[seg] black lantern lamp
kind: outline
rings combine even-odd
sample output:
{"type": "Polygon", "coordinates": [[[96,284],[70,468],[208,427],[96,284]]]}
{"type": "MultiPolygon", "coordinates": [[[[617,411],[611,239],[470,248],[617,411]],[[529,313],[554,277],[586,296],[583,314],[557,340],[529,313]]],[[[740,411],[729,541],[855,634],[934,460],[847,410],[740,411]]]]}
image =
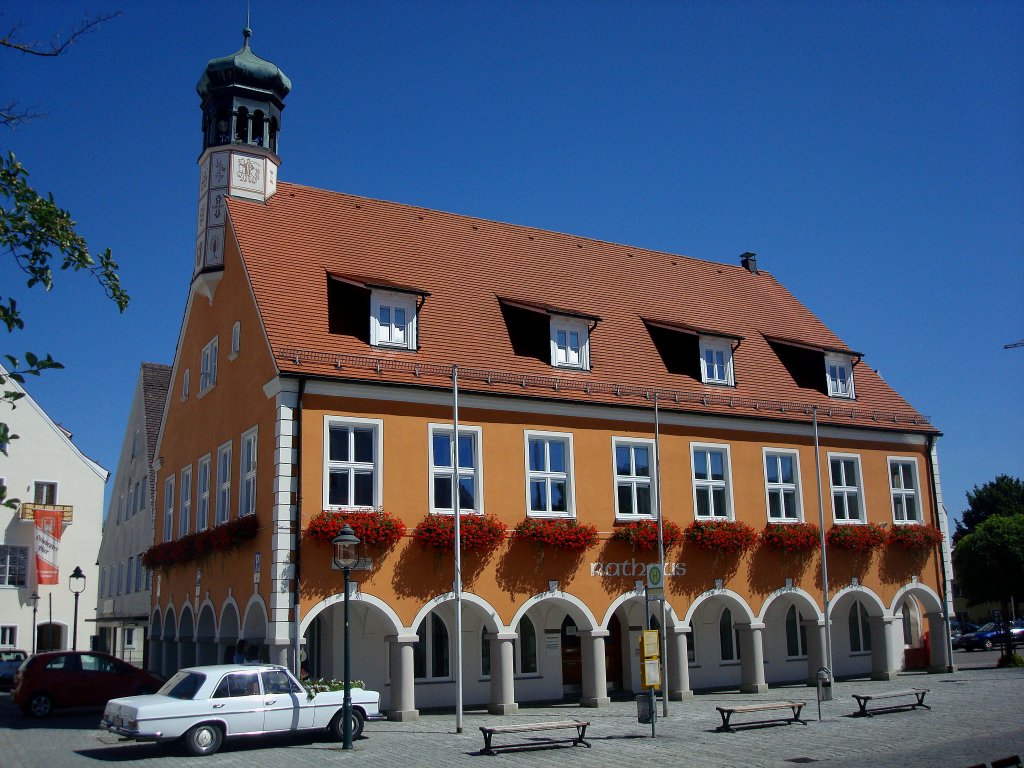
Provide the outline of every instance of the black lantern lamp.
{"type": "Polygon", "coordinates": [[[73,636],[73,643],[72,650],[77,650],[78,614],[79,595],[85,590],[86,584],[86,577],[80,566],[76,566],[71,574],[69,578],[69,587],[74,595],[74,613],[73,636]]]}
{"type": "Polygon", "coordinates": [[[358,563],[360,541],[350,526],[346,523],[342,528],[338,536],[332,540],[334,566],[343,571],[344,579],[343,626],[344,660],[344,692],[342,716],[343,720],[343,749],[352,750],[352,718],[349,617],[349,582],[351,569],[358,563]]]}

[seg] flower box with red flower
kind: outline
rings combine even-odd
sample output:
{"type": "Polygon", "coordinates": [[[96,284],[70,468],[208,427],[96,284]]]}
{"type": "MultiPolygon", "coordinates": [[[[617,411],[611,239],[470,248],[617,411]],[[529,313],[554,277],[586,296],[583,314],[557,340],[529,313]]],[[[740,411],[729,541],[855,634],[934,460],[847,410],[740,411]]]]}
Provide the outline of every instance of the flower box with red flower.
{"type": "Polygon", "coordinates": [[[728,520],[697,520],[690,524],[684,531],[684,537],[686,541],[698,547],[712,551],[724,553],[740,553],[752,547],[756,541],[758,536],[752,527],[743,522],[728,520]]]}
{"type": "Polygon", "coordinates": [[[544,547],[550,547],[572,551],[583,551],[595,545],[599,539],[597,528],[589,524],[582,524],[574,519],[547,519],[527,518],[516,526],[513,534],[516,539],[529,542],[544,547]]]}
{"type": "Polygon", "coordinates": [[[826,533],[826,539],[829,546],[835,548],[858,552],[867,552],[883,545],[886,540],[885,525],[874,523],[866,524],[836,524],[826,533]]]}
{"type": "MultiPolygon", "coordinates": [[[[628,543],[639,549],[656,551],[658,547],[658,520],[639,520],[616,525],[611,537],[612,540],[628,543]]],[[[683,530],[676,522],[662,520],[662,539],[665,551],[679,544],[683,539],[683,530]]]]}
{"type": "Polygon", "coordinates": [[[344,511],[324,510],[313,517],[307,527],[305,532],[308,537],[326,544],[330,544],[345,524],[349,525],[362,544],[384,550],[391,548],[406,534],[407,528],[403,521],[381,509],[370,509],[363,511],[344,511]]]}
{"type": "Polygon", "coordinates": [[[763,544],[787,553],[804,553],[812,551],[820,546],[820,532],[818,527],[812,523],[802,522],[788,522],[786,523],[769,523],[760,535],[760,539],[763,544]]]}
{"type": "Polygon", "coordinates": [[[894,547],[898,547],[910,550],[925,550],[932,549],[940,545],[943,540],[943,533],[935,526],[922,524],[903,524],[895,525],[890,529],[887,539],[887,545],[894,547]]]}
{"type": "Polygon", "coordinates": [[[192,533],[178,539],[154,545],[143,554],[143,565],[149,569],[167,569],[173,566],[200,560],[213,553],[227,553],[237,549],[245,542],[254,538],[258,531],[258,523],[255,515],[248,515],[218,525],[211,529],[192,533]]]}
{"type": "MultiPolygon", "coordinates": [[[[493,515],[466,513],[459,516],[460,540],[462,551],[481,553],[489,552],[497,548],[506,537],[507,525],[493,515]]],[[[428,547],[445,550],[453,550],[455,541],[455,515],[431,514],[419,523],[413,531],[413,539],[428,547]]]]}

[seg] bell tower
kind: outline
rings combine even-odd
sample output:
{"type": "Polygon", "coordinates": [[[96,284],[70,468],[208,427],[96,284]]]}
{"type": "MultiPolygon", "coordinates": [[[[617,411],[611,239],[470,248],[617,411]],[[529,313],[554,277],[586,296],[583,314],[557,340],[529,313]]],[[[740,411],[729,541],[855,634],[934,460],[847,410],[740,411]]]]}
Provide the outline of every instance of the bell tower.
{"type": "Polygon", "coordinates": [[[222,271],[226,212],[225,199],[228,195],[264,202],[275,194],[279,160],[279,137],[284,99],[291,90],[291,82],[276,65],[255,55],[250,48],[251,29],[243,29],[243,47],[235,53],[209,62],[196,88],[201,100],[202,118],[202,153],[199,159],[200,183],[193,282],[200,280],[199,288],[211,298],[222,271]]]}

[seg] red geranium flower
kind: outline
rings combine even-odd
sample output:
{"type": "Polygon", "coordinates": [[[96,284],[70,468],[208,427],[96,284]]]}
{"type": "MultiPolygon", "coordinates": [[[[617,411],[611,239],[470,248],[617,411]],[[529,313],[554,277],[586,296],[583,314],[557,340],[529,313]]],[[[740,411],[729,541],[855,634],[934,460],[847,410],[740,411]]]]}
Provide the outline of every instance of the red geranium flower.
{"type": "Polygon", "coordinates": [[[820,536],[818,527],[812,523],[802,522],[792,523],[769,523],[759,537],[761,542],[767,545],[786,552],[806,552],[811,551],[820,546],[820,536]]]}
{"type": "Polygon", "coordinates": [[[884,525],[875,523],[867,524],[849,524],[835,525],[827,532],[826,537],[829,546],[854,551],[869,551],[882,545],[886,540],[886,531],[884,525]]]}
{"type": "MultiPolygon", "coordinates": [[[[611,536],[611,540],[626,542],[631,544],[640,549],[651,550],[657,550],[658,544],[658,525],[656,520],[639,520],[617,525],[611,536]]],[[[677,523],[670,521],[662,520],[662,537],[665,549],[667,550],[680,543],[683,538],[683,531],[677,523]]]]}
{"type": "Polygon", "coordinates": [[[516,526],[514,536],[518,539],[540,545],[575,551],[584,551],[598,542],[598,532],[596,526],[580,523],[574,519],[543,519],[527,518],[516,526]]]}
{"type": "Polygon", "coordinates": [[[690,524],[684,531],[684,536],[687,541],[704,549],[725,553],[738,553],[749,549],[757,541],[757,534],[752,527],[743,522],[727,520],[698,520],[690,524]]]}

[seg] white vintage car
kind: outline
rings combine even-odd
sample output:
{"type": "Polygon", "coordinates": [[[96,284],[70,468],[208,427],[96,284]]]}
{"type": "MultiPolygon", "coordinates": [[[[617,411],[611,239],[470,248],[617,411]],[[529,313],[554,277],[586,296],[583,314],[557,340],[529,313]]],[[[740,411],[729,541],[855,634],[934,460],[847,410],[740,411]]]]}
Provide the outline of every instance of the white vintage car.
{"type": "MultiPolygon", "coordinates": [[[[226,737],[244,734],[257,734],[322,729],[335,739],[343,739],[343,691],[326,691],[311,695],[285,667],[265,664],[195,666],[180,670],[155,694],[111,699],[107,704],[100,724],[102,728],[129,739],[167,743],[180,740],[191,755],[208,755],[216,752],[226,737]]],[[[385,719],[379,710],[380,693],[352,687],[352,735],[361,735],[365,721],[385,719]]]]}

